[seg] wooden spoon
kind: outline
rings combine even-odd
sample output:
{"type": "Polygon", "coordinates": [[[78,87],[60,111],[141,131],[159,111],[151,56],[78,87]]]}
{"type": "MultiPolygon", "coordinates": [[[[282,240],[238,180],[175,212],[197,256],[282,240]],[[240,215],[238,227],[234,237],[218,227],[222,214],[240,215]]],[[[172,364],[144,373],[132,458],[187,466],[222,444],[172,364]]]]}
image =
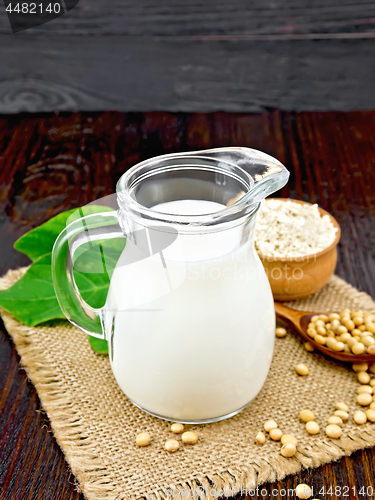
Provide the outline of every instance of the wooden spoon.
{"type": "Polygon", "coordinates": [[[296,329],[300,336],[311,344],[317,349],[328,356],[342,361],[354,363],[363,363],[361,362],[371,363],[375,362],[375,355],[366,354],[364,353],[360,355],[355,355],[351,353],[341,352],[334,351],[315,342],[307,333],[307,328],[312,316],[319,314],[327,314],[325,313],[320,313],[316,312],[312,313],[304,311],[299,311],[288,307],[279,302],[275,302],[275,309],[277,317],[291,324],[296,329]]]}

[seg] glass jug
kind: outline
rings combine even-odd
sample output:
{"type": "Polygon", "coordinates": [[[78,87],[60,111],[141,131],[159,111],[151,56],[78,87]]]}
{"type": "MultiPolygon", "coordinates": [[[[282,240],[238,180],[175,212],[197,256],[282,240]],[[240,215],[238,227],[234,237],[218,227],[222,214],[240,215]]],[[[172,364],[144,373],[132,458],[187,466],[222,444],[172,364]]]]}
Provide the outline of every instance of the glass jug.
{"type": "Polygon", "coordinates": [[[275,316],[273,300],[267,277],[253,246],[253,238],[256,215],[261,200],[287,183],[289,173],[282,164],[268,155],[252,149],[235,147],[165,155],[147,160],[131,168],[120,179],[117,185],[118,211],[89,215],[70,224],[58,237],[53,250],[52,271],[56,294],[62,310],[69,320],[88,334],[107,340],[112,371],[121,389],[133,403],[150,414],[167,420],[189,423],[212,422],[232,416],[247,406],[258,394],[266,378],[272,358],[275,334],[275,316]],[[117,237],[126,238],[126,243],[112,275],[105,305],[98,309],[90,307],[82,298],[75,283],[73,271],[74,254],[84,242],[117,237]]]}

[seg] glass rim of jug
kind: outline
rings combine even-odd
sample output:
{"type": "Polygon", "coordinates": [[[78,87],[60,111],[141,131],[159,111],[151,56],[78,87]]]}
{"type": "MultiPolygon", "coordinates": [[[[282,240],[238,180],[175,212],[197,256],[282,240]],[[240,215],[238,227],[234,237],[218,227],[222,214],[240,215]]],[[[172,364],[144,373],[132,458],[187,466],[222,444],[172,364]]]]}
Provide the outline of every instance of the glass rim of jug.
{"type": "Polygon", "coordinates": [[[284,186],[289,178],[289,172],[279,161],[267,154],[254,149],[239,147],[228,147],[188,152],[174,153],[153,157],[143,161],[133,166],[122,175],[117,183],[116,190],[120,211],[130,212],[143,219],[181,227],[201,228],[235,222],[238,224],[243,217],[250,217],[256,213],[263,198],[284,186]],[[150,208],[139,202],[134,196],[134,189],[148,179],[167,173],[186,170],[195,171],[204,171],[228,176],[238,183],[242,188],[243,195],[229,205],[220,210],[209,213],[184,215],[167,213],[150,208]]]}

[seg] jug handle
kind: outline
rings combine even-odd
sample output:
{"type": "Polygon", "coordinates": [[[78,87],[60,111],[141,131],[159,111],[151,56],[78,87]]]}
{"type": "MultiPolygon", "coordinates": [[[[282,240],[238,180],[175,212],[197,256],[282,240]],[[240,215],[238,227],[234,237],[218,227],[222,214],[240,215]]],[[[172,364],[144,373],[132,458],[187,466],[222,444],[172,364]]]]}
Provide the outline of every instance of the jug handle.
{"type": "Polygon", "coordinates": [[[55,242],[52,253],[52,277],[56,295],[61,309],[69,321],[86,333],[100,339],[106,339],[102,326],[102,308],[94,308],[85,302],[81,295],[75,282],[73,268],[74,254],[78,248],[85,243],[99,240],[125,237],[120,227],[117,210],[84,216],[68,225],[59,235],[55,242]]]}

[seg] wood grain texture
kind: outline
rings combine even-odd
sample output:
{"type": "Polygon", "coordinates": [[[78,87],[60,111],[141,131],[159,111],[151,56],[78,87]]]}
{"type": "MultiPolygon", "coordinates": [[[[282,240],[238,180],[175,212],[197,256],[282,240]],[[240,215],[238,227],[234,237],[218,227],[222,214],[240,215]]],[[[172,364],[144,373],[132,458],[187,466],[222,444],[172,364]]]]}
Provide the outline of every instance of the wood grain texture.
{"type": "MultiPolygon", "coordinates": [[[[68,14],[52,22],[32,30],[30,34],[67,35],[115,35],[138,36],[190,36],[275,35],[317,33],[363,33],[375,31],[375,3],[371,0],[332,0],[320,1],[283,0],[276,2],[272,0],[208,0],[204,2],[184,2],[180,0],[142,0],[135,2],[128,0],[112,0],[108,3],[97,0],[80,0],[78,5],[68,14]]],[[[10,33],[6,15],[0,17],[0,33],[10,33]]],[[[2,4],[0,14],[5,10],[2,4]]]]}
{"type": "MultiPolygon", "coordinates": [[[[290,182],[278,194],[283,197],[290,197],[318,203],[338,220],[342,229],[337,273],[355,286],[375,296],[375,112],[331,113],[291,113],[273,111],[260,114],[229,114],[116,113],[17,115],[0,117],[0,273],[29,262],[12,249],[13,242],[22,234],[63,210],[79,206],[113,192],[117,180],[126,169],[145,158],[164,153],[230,145],[247,146],[260,149],[283,161],[291,172],[290,182]]],[[[1,325],[0,350],[0,500],[83,500],[83,496],[75,490],[74,480],[53,437],[51,427],[32,386],[27,380],[9,336],[1,325]]],[[[369,500],[372,495],[360,493],[362,487],[375,486],[375,449],[368,449],[315,470],[308,470],[279,482],[265,485],[253,498],[285,500],[292,497],[282,492],[302,482],[314,486],[315,498],[369,500]],[[337,494],[318,494],[323,485],[326,489],[338,486],[337,494]],[[349,496],[345,496],[344,487],[350,487],[349,496]]]]}
{"type": "Polygon", "coordinates": [[[97,0],[80,0],[77,6],[67,14],[51,22],[12,36],[4,4],[0,2],[0,113],[62,111],[91,111],[113,109],[120,111],[152,111],[161,110],[189,112],[203,111],[261,112],[271,108],[300,111],[375,109],[374,79],[375,33],[375,3],[371,0],[329,0],[325,1],[275,0],[210,0],[206,2],[183,2],[179,0],[142,0],[138,2],[114,0],[108,3],[97,0]]]}
{"type": "Polygon", "coordinates": [[[331,40],[244,40],[198,41],[113,37],[58,36],[47,39],[42,36],[32,36],[22,34],[0,36],[0,113],[113,109],[124,111],[152,111],[159,110],[191,112],[227,111],[232,112],[261,112],[273,108],[289,110],[350,110],[375,108],[375,67],[373,63],[375,55],[375,39],[331,40]]]}

